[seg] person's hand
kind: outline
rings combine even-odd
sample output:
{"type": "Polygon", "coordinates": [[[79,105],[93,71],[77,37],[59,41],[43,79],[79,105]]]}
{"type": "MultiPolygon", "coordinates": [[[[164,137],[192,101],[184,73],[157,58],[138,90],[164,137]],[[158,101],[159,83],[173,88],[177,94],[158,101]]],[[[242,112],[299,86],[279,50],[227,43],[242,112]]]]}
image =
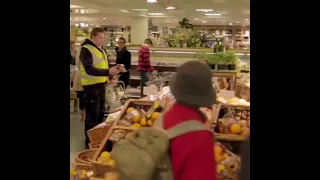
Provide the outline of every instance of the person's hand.
{"type": "Polygon", "coordinates": [[[115,65],[113,68],[112,66],[109,70],[109,74],[113,76],[119,74],[120,72],[115,65]]]}

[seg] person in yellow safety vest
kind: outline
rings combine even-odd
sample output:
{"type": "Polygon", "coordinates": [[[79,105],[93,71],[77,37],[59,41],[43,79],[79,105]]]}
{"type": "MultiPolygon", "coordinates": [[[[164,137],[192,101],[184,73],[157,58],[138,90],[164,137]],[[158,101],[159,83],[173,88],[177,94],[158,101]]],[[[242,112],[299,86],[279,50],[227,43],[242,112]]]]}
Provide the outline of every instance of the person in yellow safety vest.
{"type": "Polygon", "coordinates": [[[118,74],[119,70],[115,67],[109,68],[106,51],[102,47],[104,40],[104,29],[96,27],[91,30],[90,39],[86,39],[82,45],[80,53],[80,57],[81,64],[80,68],[81,76],[81,84],[84,89],[84,97],[85,113],[86,115],[85,120],[85,124],[86,146],[88,147],[90,141],[87,135],[86,131],[90,129],[103,122],[105,107],[106,83],[110,83],[109,76],[113,76],[118,74]]]}

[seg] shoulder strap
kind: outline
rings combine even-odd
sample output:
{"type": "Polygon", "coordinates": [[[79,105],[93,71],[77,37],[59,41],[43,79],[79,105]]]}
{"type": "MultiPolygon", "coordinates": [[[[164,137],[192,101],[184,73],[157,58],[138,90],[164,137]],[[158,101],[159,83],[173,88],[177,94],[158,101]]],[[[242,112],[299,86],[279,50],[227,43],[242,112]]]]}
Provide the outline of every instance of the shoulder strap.
{"type": "Polygon", "coordinates": [[[190,132],[201,131],[208,131],[212,133],[212,131],[206,127],[203,123],[196,120],[190,120],[179,124],[173,127],[168,130],[167,130],[169,138],[172,139],[179,136],[190,132]]]}
{"type": "MultiPolygon", "coordinates": [[[[202,123],[196,120],[190,120],[179,124],[171,128],[166,131],[170,139],[172,139],[179,136],[190,132],[199,131],[208,131],[212,133],[213,132],[202,123]]],[[[164,131],[163,126],[163,116],[160,117],[160,118],[156,120],[153,126],[153,127],[158,129],[164,131]]]]}

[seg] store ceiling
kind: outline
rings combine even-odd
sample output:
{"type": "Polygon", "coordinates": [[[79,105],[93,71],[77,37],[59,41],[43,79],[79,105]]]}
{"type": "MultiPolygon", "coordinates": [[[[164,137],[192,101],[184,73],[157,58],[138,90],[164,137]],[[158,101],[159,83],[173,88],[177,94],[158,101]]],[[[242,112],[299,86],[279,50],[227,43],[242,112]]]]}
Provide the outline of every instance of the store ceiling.
{"type": "Polygon", "coordinates": [[[177,26],[180,20],[185,17],[191,20],[191,23],[197,25],[202,25],[206,24],[211,25],[237,25],[250,26],[250,0],[158,0],[158,3],[148,3],[147,0],[70,0],[70,8],[73,12],[70,12],[71,19],[70,17],[71,24],[85,23],[93,25],[101,24],[106,25],[125,25],[130,24],[133,18],[145,17],[148,16],[154,25],[160,25],[177,26]],[[196,11],[196,9],[211,9],[214,11],[204,12],[196,11]],[[167,6],[175,6],[177,10],[167,10],[167,6]],[[147,13],[161,13],[164,15],[151,15],[147,13]],[[206,14],[212,14],[210,15],[204,15],[206,14]]]}

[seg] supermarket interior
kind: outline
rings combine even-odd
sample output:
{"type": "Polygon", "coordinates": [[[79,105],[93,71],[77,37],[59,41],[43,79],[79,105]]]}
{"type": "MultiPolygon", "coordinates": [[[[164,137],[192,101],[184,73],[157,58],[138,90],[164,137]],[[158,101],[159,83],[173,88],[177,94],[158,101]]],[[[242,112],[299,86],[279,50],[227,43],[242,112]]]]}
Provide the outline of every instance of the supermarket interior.
{"type": "Polygon", "coordinates": [[[120,0],[116,1],[104,0],[70,0],[70,179],[93,180],[154,180],[158,179],[175,180],[217,179],[224,180],[251,180],[242,170],[245,165],[243,149],[250,141],[250,0],[244,0],[151,0],[120,0]],[[179,158],[183,158],[183,163],[177,162],[179,158]],[[197,163],[196,167],[190,166],[197,163]],[[179,142],[183,145],[178,147],[179,142]]]}

